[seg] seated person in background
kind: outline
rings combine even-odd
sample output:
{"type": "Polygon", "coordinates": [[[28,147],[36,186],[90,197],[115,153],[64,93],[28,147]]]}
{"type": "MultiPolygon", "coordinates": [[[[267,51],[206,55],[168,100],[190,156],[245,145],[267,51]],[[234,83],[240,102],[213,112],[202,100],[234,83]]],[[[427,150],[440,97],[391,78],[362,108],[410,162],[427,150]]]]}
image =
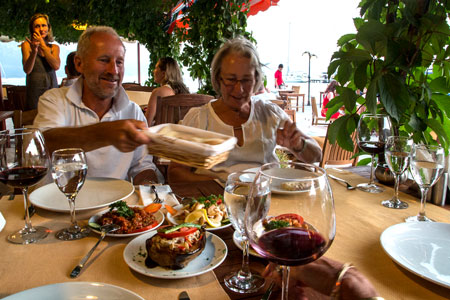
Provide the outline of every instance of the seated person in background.
{"type": "Polygon", "coordinates": [[[254,94],[252,97],[253,100],[258,100],[258,99],[262,100],[269,101],[276,98],[269,92],[268,93],[266,88],[265,88],[263,83],[262,83],[259,88],[254,94]]]}
{"type": "Polygon", "coordinates": [[[75,66],[82,76],[71,86],[49,90],[41,96],[38,107],[38,114],[35,119],[34,126],[43,130],[43,134],[50,153],[57,149],[64,148],[82,148],[86,153],[88,164],[88,177],[107,177],[132,180],[136,184],[140,184],[150,181],[163,181],[163,177],[152,161],[152,156],[147,154],[146,145],[150,140],[148,136],[141,132],[146,126],[145,118],[139,106],[129,100],[121,85],[124,73],[125,47],[113,28],[100,26],[88,28],[80,37],[75,58],[75,66]]]}
{"type": "MultiPolygon", "coordinates": [[[[343,274],[344,267],[342,263],[333,260],[326,257],[322,257],[317,260],[308,264],[301,266],[290,266],[290,280],[289,293],[297,295],[295,299],[307,299],[307,292],[304,288],[311,288],[315,292],[321,293],[318,295],[308,295],[313,299],[321,299],[325,296],[331,296],[334,292],[333,299],[347,300],[360,299],[374,299],[379,296],[375,289],[368,279],[355,268],[351,267],[343,274]],[[340,272],[343,276],[341,282],[336,282],[340,272]]],[[[270,263],[266,268],[262,275],[267,278],[274,280],[277,284],[281,286],[281,276],[277,271],[277,265],[270,263]]],[[[328,297],[323,299],[330,299],[328,297]]]]}
{"type": "Polygon", "coordinates": [[[244,38],[236,38],[225,43],[216,54],[212,62],[211,69],[212,85],[220,97],[203,106],[192,108],[183,119],[182,124],[189,126],[216,132],[236,137],[238,141],[236,146],[230,153],[228,160],[208,170],[202,169],[193,170],[186,166],[174,163],[169,164],[168,182],[185,181],[189,180],[193,181],[208,180],[212,178],[219,178],[224,181],[229,173],[254,167],[258,167],[266,163],[278,161],[275,150],[277,144],[288,148],[299,160],[311,163],[321,161],[321,150],[317,143],[298,129],[283,110],[271,102],[260,100],[252,100],[251,95],[258,90],[262,82],[261,62],[253,44],[244,38]]]}
{"type": "MultiPolygon", "coordinates": [[[[321,110],[321,115],[326,118],[326,114],[328,109],[326,106],[335,96],[336,98],[336,86],[338,85],[337,81],[334,80],[330,82],[325,91],[325,96],[323,100],[323,104],[321,110]]],[[[345,110],[343,106],[339,111],[332,115],[330,119],[334,120],[345,114],[345,110]]]]}
{"type": "Polygon", "coordinates": [[[76,54],[75,50],[74,52],[69,53],[66,59],[65,74],[66,72],[67,77],[63,79],[61,83],[61,87],[64,86],[70,86],[77,80],[80,75],[80,73],[76,70],[75,65],[74,58],[76,54]]]}
{"type": "Polygon", "coordinates": [[[159,59],[157,63],[153,72],[155,82],[161,86],[153,90],[148,103],[145,115],[147,119],[148,126],[151,126],[155,117],[157,105],[157,96],[164,97],[179,94],[188,94],[189,90],[183,82],[181,72],[179,67],[177,63],[174,59],[169,57],[159,59]]]}

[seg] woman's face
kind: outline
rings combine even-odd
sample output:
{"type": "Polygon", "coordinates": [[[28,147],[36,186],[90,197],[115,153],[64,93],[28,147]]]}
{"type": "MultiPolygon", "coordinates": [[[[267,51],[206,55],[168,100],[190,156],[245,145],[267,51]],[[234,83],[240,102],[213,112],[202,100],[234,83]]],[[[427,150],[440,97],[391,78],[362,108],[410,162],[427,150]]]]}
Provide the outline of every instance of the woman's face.
{"type": "Polygon", "coordinates": [[[230,53],[224,57],[221,64],[220,81],[220,89],[224,103],[231,108],[236,109],[242,108],[244,104],[250,103],[250,97],[253,92],[255,84],[255,68],[251,64],[251,60],[238,54],[230,53]]]}
{"type": "Polygon", "coordinates": [[[39,18],[35,20],[33,24],[34,32],[36,32],[40,34],[42,38],[45,38],[48,34],[48,24],[45,18],[39,18]]]}
{"type": "Polygon", "coordinates": [[[160,62],[158,61],[153,72],[155,82],[159,84],[162,84],[164,81],[165,75],[165,71],[162,71],[160,68],[160,62]]]}

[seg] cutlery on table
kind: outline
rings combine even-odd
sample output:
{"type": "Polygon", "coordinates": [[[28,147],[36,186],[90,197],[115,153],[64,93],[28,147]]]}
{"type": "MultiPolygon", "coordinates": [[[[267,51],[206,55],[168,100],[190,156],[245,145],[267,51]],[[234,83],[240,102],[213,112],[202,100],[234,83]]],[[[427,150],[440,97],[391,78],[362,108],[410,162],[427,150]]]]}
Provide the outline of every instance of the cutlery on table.
{"type": "Polygon", "coordinates": [[[187,293],[186,291],[182,291],[179,295],[179,298],[177,299],[182,300],[190,300],[190,298],[187,293]]]}
{"type": "Polygon", "coordinates": [[[261,299],[262,300],[268,300],[270,298],[273,288],[275,284],[273,281],[272,281],[269,287],[264,294],[261,299]]]}
{"type": "Polygon", "coordinates": [[[158,195],[156,188],[154,185],[151,185],[151,189],[155,195],[155,199],[154,199],[153,203],[162,203],[163,201],[158,195]]]}
{"type": "Polygon", "coordinates": [[[356,187],[351,185],[352,184],[350,184],[345,180],[330,174],[328,174],[329,177],[336,180],[341,182],[345,184],[346,184],[347,189],[350,190],[356,189],[356,187]]]}
{"type": "Polygon", "coordinates": [[[115,224],[107,224],[109,225],[105,225],[101,226],[100,231],[101,229],[101,234],[98,241],[80,262],[72,271],[70,274],[70,278],[74,278],[78,277],[82,269],[94,251],[100,243],[105,237],[107,233],[112,232],[117,230],[121,227],[120,226],[115,224]]]}

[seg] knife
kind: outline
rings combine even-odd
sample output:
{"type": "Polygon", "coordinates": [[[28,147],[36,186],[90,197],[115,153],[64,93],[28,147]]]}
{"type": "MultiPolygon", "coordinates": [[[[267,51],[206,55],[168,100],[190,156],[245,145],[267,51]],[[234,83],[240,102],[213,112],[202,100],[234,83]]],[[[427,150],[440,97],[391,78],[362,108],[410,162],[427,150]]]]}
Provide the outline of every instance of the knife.
{"type": "Polygon", "coordinates": [[[190,298],[187,293],[186,291],[182,291],[179,295],[179,298],[177,299],[182,300],[190,300],[190,298]]]}

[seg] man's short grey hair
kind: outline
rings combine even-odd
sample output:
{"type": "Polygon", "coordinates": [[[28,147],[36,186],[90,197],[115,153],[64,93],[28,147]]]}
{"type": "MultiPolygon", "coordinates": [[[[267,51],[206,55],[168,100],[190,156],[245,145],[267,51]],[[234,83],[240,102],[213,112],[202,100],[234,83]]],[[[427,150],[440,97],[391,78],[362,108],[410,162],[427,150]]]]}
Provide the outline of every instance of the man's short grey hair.
{"type": "Polygon", "coordinates": [[[80,37],[78,41],[77,50],[77,55],[82,58],[84,58],[87,54],[89,50],[90,44],[90,40],[91,36],[97,33],[106,33],[116,37],[121,43],[125,51],[125,47],[120,37],[114,29],[110,27],[106,26],[94,26],[86,29],[80,37]]]}
{"type": "Polygon", "coordinates": [[[250,41],[243,37],[237,37],[227,41],[218,51],[215,55],[212,62],[211,67],[211,79],[214,90],[221,96],[220,87],[220,77],[222,62],[225,56],[231,53],[240,55],[246,58],[250,58],[250,62],[251,66],[255,68],[255,72],[254,77],[255,81],[255,85],[253,88],[253,92],[257,92],[262,82],[262,73],[261,64],[258,53],[254,45],[250,41]]]}

